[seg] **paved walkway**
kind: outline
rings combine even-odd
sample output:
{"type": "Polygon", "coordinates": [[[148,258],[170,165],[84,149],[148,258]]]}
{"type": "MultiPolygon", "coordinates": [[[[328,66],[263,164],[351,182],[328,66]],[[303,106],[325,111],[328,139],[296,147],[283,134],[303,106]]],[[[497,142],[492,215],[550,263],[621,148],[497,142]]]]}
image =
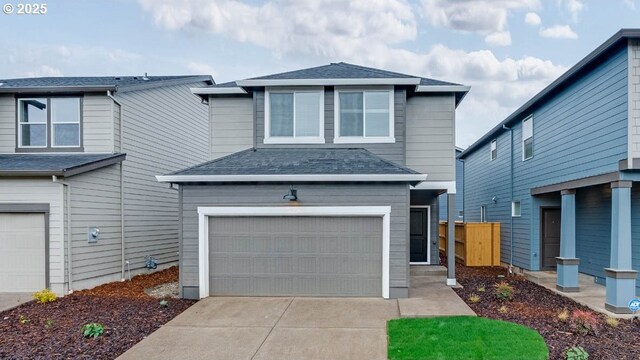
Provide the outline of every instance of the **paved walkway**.
{"type": "Polygon", "coordinates": [[[34,299],[31,293],[0,293],[0,312],[8,310],[30,301],[34,299]]]}

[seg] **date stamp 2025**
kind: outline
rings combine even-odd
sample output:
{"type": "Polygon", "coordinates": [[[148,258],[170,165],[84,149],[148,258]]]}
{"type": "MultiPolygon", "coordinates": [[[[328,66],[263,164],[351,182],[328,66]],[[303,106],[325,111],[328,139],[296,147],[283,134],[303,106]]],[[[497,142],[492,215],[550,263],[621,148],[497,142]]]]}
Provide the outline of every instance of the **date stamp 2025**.
{"type": "Polygon", "coordinates": [[[6,3],[2,6],[2,10],[4,14],[9,15],[13,14],[20,15],[43,15],[47,13],[47,3],[16,3],[15,5],[11,3],[6,3]]]}

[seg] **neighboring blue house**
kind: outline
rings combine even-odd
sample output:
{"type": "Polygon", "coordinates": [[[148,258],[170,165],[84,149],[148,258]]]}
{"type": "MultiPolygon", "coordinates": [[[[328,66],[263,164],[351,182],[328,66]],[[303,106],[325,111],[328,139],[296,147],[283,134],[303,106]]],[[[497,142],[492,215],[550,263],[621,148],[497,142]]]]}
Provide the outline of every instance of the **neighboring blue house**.
{"type": "Polygon", "coordinates": [[[599,283],[606,283],[606,308],[617,313],[628,312],[627,303],[637,292],[637,271],[640,267],[640,187],[631,186],[640,179],[640,29],[623,29],[612,37],[463,152],[459,158],[464,161],[464,213],[466,221],[501,221],[501,246],[502,262],[529,270],[558,269],[557,288],[563,291],[578,291],[578,271],[594,276],[599,283]]]}
{"type": "MultiPolygon", "coordinates": [[[[455,213],[456,221],[463,221],[463,196],[464,166],[462,160],[456,160],[456,193],[459,194],[456,198],[455,205],[455,213]]],[[[447,214],[447,196],[445,192],[439,196],[439,221],[446,221],[448,217],[447,214]]],[[[463,151],[463,149],[456,147],[456,159],[463,151]]]]}

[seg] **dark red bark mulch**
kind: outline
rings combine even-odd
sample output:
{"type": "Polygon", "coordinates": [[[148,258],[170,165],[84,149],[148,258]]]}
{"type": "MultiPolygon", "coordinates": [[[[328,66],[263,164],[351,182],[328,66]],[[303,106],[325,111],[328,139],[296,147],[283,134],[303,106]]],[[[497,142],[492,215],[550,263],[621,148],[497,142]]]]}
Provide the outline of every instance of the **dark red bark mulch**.
{"type": "Polygon", "coordinates": [[[134,277],[131,282],[105,284],[92,290],[80,291],[47,304],[38,304],[33,301],[11,310],[0,313],[0,359],[114,359],[157,329],[192,305],[195,301],[170,299],[167,307],[160,307],[159,300],[144,294],[144,288],[158,285],[166,282],[177,281],[177,267],[160,272],[134,277]],[[84,338],[81,333],[82,324],[97,322],[104,325],[105,331],[103,335],[95,339],[84,338]],[[24,324],[20,322],[21,317],[29,321],[24,324]],[[50,326],[46,326],[49,319],[50,326]]]}
{"type": "Polygon", "coordinates": [[[627,320],[620,319],[616,329],[606,324],[606,316],[592,311],[568,298],[561,296],[518,275],[507,275],[507,269],[499,267],[467,267],[457,264],[456,269],[456,277],[464,289],[455,289],[457,293],[479,316],[518,323],[537,330],[543,337],[549,349],[551,359],[562,359],[567,348],[574,346],[582,346],[590,355],[589,359],[609,359],[613,360],[640,359],[640,343],[637,338],[640,333],[640,323],[639,319],[627,320]],[[571,312],[575,310],[586,310],[595,314],[598,320],[595,334],[581,335],[574,331],[571,321],[560,321],[557,316],[564,308],[571,312]],[[515,288],[514,301],[501,301],[495,295],[493,285],[504,280],[515,288]],[[480,296],[480,301],[476,303],[469,302],[469,297],[474,294],[480,296]],[[503,305],[507,308],[506,312],[498,311],[503,305]],[[477,290],[484,287],[484,292],[477,290]],[[504,278],[497,277],[504,274],[504,278]]]}

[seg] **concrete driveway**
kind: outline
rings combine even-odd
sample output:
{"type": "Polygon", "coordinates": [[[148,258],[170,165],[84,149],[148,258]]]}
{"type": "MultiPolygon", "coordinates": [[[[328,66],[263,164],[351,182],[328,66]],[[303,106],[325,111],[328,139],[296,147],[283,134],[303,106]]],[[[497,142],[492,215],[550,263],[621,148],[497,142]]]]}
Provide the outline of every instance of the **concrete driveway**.
{"type": "Polygon", "coordinates": [[[31,293],[0,293],[0,312],[8,310],[30,301],[34,299],[31,293]]]}
{"type": "Polygon", "coordinates": [[[310,298],[212,297],[200,301],[125,353],[118,359],[197,359],[214,358],[218,360],[231,359],[277,359],[281,360],[294,359],[318,360],[323,359],[387,359],[386,320],[400,317],[397,301],[377,298],[310,298]]]}

